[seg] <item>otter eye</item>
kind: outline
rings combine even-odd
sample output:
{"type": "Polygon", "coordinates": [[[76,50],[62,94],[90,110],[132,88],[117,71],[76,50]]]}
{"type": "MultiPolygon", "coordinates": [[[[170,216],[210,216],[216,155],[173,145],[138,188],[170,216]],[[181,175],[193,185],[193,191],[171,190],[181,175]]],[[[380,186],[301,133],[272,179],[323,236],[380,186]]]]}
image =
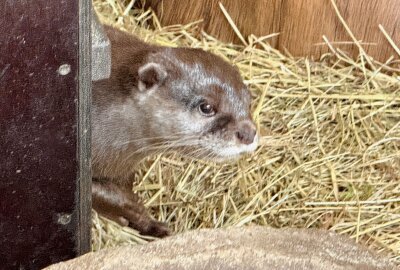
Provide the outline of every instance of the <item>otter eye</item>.
{"type": "Polygon", "coordinates": [[[209,104],[205,102],[204,102],[199,105],[199,110],[202,115],[207,116],[211,116],[215,115],[215,111],[212,105],[209,104]]]}

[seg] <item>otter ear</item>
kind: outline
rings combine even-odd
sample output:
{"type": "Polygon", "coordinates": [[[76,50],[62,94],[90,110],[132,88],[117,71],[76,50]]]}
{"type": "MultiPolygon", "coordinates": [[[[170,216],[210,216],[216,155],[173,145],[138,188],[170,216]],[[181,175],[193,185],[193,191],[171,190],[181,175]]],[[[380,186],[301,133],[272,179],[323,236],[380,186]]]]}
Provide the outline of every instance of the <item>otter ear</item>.
{"type": "Polygon", "coordinates": [[[167,73],[165,69],[160,64],[154,63],[150,62],[152,63],[147,63],[139,68],[138,73],[139,80],[138,87],[140,91],[143,91],[157,87],[163,84],[167,76],[167,73]]]}

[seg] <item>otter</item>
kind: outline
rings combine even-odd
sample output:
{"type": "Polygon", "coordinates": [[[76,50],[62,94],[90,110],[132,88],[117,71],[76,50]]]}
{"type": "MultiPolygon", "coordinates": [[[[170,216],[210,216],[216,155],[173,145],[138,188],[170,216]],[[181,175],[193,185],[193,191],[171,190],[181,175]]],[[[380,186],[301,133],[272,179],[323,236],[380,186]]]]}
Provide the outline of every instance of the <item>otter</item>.
{"type": "Polygon", "coordinates": [[[125,226],[129,226],[137,230],[142,234],[163,237],[171,234],[167,225],[152,218],[138,198],[132,191],[132,176],[135,165],[149,155],[162,152],[175,151],[194,158],[211,160],[219,162],[237,158],[244,153],[252,152],[256,149],[258,142],[257,130],[251,116],[250,107],[251,96],[239,73],[238,69],[218,56],[200,49],[166,47],[148,44],[125,32],[105,25],[104,28],[111,42],[111,76],[107,79],[93,82],[92,125],[92,196],[93,208],[100,214],[125,226]]]}

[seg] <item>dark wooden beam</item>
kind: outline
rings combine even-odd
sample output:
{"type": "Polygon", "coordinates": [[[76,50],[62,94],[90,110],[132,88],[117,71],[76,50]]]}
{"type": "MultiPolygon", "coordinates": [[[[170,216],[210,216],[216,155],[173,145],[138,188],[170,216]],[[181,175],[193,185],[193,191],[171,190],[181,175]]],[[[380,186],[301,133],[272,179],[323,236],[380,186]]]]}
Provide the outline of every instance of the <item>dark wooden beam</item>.
{"type": "Polygon", "coordinates": [[[15,0],[0,3],[0,200],[0,257],[2,269],[39,269],[52,263],[71,258],[88,251],[90,246],[89,228],[90,222],[90,36],[90,2],[86,0],[54,1],[43,0],[31,1],[15,0]]]}

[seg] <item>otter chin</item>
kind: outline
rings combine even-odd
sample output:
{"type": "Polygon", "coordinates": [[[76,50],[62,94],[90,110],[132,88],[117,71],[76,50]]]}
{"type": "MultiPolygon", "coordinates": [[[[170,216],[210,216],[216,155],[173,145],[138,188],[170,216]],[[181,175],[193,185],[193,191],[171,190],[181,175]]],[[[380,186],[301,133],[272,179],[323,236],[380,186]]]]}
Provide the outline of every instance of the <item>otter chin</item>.
{"type": "Polygon", "coordinates": [[[253,140],[250,144],[242,145],[227,146],[213,149],[210,149],[213,154],[214,152],[215,156],[212,160],[221,163],[227,161],[237,160],[238,159],[242,156],[253,152],[257,149],[258,145],[258,136],[256,135],[253,140]]]}
{"type": "Polygon", "coordinates": [[[191,156],[195,158],[199,158],[205,160],[209,160],[214,162],[221,163],[230,161],[234,161],[238,159],[242,156],[253,152],[257,149],[258,145],[258,135],[254,132],[250,132],[252,133],[245,143],[239,139],[240,135],[235,133],[235,134],[231,140],[227,141],[216,140],[211,138],[209,139],[200,139],[198,148],[192,150],[193,155],[187,154],[187,156],[191,156]]]}

